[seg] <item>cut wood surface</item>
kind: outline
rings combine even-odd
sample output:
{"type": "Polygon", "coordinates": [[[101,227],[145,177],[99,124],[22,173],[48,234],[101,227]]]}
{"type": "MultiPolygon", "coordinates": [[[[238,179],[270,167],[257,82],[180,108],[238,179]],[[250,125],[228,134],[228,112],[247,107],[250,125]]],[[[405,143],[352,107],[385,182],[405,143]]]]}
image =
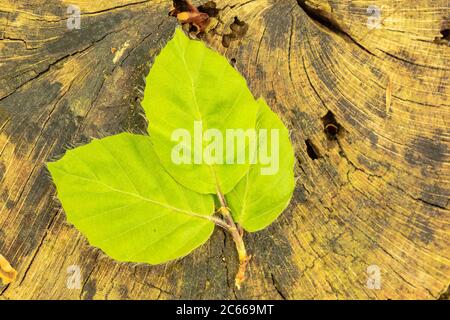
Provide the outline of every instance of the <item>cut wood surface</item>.
{"type": "Polygon", "coordinates": [[[352,1],[348,0],[219,0],[219,24],[202,39],[227,57],[245,77],[255,96],[263,96],[290,130],[296,153],[298,183],[291,204],[272,226],[260,232],[244,235],[248,250],[254,257],[249,265],[247,281],[240,291],[233,286],[238,261],[231,238],[218,228],[206,244],[183,259],[159,266],[116,262],[88,243],[85,237],[69,224],[55,196],[55,190],[44,163],[62,156],[65,150],[97,138],[126,131],[144,133],[146,126],[140,105],[144,80],[154,57],[170,38],[179,22],[168,16],[172,1],[0,0],[0,252],[18,272],[16,282],[0,287],[0,299],[263,299],[430,299],[445,298],[450,281],[450,87],[449,8],[447,0],[352,1]],[[80,7],[80,29],[68,30],[69,5],[80,7]],[[229,36],[235,17],[249,26],[247,32],[236,37],[229,36]],[[379,268],[381,289],[370,288],[373,268],[379,268]]]}

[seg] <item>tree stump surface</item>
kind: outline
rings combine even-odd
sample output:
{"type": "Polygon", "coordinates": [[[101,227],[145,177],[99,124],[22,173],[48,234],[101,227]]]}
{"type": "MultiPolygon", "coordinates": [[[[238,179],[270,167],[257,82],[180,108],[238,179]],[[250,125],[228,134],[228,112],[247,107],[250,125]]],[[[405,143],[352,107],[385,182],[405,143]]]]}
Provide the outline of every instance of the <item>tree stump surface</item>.
{"type": "Polygon", "coordinates": [[[298,162],[296,169],[298,181],[294,196],[288,208],[268,229],[245,235],[248,251],[255,256],[249,266],[247,282],[240,291],[233,287],[238,260],[231,238],[218,228],[207,243],[183,259],[159,266],[116,262],[94,247],[69,223],[55,196],[55,191],[44,162],[61,157],[68,148],[87,143],[90,139],[127,131],[143,133],[146,127],[140,106],[144,77],[148,72],[153,58],[170,38],[178,22],[168,15],[172,1],[154,0],[82,1],[0,0],[0,251],[18,271],[17,281],[0,288],[0,299],[389,299],[445,299],[450,281],[450,115],[450,53],[448,33],[449,9],[447,0],[354,1],[344,0],[218,0],[220,24],[203,40],[227,57],[245,77],[254,95],[264,97],[290,130],[298,162]],[[249,25],[246,34],[231,41],[226,40],[235,17],[249,25]],[[69,5],[76,5],[81,9],[80,29],[68,30],[69,5]],[[376,268],[380,270],[380,289],[367,286],[376,268]],[[69,285],[79,271],[80,285],[69,285]]]}

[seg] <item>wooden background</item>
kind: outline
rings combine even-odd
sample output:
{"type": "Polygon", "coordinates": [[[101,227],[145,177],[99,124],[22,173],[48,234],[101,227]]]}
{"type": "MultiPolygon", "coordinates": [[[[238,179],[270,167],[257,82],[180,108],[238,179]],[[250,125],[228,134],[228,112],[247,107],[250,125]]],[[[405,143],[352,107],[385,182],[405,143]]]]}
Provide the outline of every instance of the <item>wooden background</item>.
{"type": "Polygon", "coordinates": [[[19,272],[17,281],[7,286],[0,286],[0,299],[138,299],[217,298],[278,299],[434,299],[447,297],[450,280],[450,129],[450,54],[448,30],[449,9],[447,0],[340,0],[218,0],[220,23],[205,41],[235,63],[256,96],[263,95],[291,130],[296,153],[298,184],[291,205],[270,228],[245,237],[249,251],[255,256],[249,267],[249,280],[240,292],[233,287],[237,258],[232,240],[218,228],[208,243],[186,258],[159,267],[116,262],[88,244],[85,238],[69,223],[55,198],[55,190],[43,163],[61,156],[67,148],[88,142],[90,138],[114,134],[124,131],[145,132],[145,124],[139,104],[144,77],[148,72],[152,59],[171,36],[178,21],[168,16],[172,1],[102,0],[0,0],[0,251],[19,272]],[[236,16],[249,25],[248,33],[224,47],[223,40],[236,16]],[[78,5],[81,10],[81,30],[67,30],[68,5],[78,5]],[[375,264],[381,269],[381,290],[367,289],[367,267],[375,264]],[[366,8],[374,4],[382,11],[379,29],[370,29],[371,15],[366,8]],[[67,288],[67,281],[75,276],[72,265],[80,267],[81,288],[67,288]],[[323,127],[334,120],[339,129],[338,135],[327,134],[323,127]]]}

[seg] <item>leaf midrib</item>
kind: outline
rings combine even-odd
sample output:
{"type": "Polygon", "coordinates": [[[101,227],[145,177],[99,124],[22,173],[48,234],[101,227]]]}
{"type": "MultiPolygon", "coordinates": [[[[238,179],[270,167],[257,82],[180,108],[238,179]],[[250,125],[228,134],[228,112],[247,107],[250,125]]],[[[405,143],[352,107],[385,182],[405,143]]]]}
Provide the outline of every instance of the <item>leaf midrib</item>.
{"type": "MultiPolygon", "coordinates": [[[[179,48],[181,52],[182,51],[181,57],[183,62],[183,65],[190,80],[191,84],[192,93],[197,113],[197,114],[200,119],[196,119],[202,121],[202,124],[206,131],[207,127],[206,123],[203,123],[203,117],[201,112],[200,111],[200,107],[197,100],[197,96],[195,88],[194,80],[191,75],[188,67],[187,62],[185,57],[187,49],[186,46],[183,50],[180,47],[178,42],[177,44],[179,48]]],[[[216,183],[216,189],[219,190],[221,189],[221,184],[218,176],[217,175],[214,165],[208,164],[207,165],[211,170],[216,183]]],[[[202,58],[202,65],[203,63],[206,52],[204,50],[202,58]]],[[[202,143],[203,145],[203,140],[202,143]]]]}
{"type": "Polygon", "coordinates": [[[161,202],[147,198],[139,194],[125,191],[112,187],[98,180],[91,179],[78,175],[70,173],[62,169],[55,167],[53,168],[67,175],[75,177],[79,179],[87,181],[101,185],[115,192],[137,198],[143,201],[145,201],[162,207],[168,209],[188,215],[193,217],[198,218],[209,220],[209,216],[194,212],[178,208],[161,202]]]}

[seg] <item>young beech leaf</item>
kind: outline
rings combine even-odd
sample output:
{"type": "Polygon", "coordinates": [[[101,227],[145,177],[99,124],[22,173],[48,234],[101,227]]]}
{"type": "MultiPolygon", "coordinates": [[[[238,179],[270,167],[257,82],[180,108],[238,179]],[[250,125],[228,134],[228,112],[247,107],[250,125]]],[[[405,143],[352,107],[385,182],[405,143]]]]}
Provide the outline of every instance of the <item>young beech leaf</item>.
{"type": "Polygon", "coordinates": [[[267,141],[263,140],[259,140],[259,148],[263,146],[271,151],[274,143],[278,143],[280,148],[273,148],[279,152],[275,157],[279,157],[278,170],[275,175],[265,175],[261,174],[261,168],[265,166],[260,162],[251,166],[250,170],[232,191],[226,195],[231,212],[235,221],[241,225],[247,231],[252,232],[260,230],[271,224],[282,212],[287,206],[292,196],[295,185],[294,174],[294,154],[287,129],[275,113],[271,111],[264,100],[260,99],[258,102],[260,106],[257,122],[257,129],[266,129],[270,132],[271,129],[279,129],[278,139],[272,140],[272,136],[269,132],[267,136],[267,141]]]}
{"type": "Polygon", "coordinates": [[[247,87],[245,79],[229,64],[225,58],[207,47],[200,41],[191,40],[178,28],[174,37],[161,52],[155,61],[148,76],[142,105],[149,120],[149,133],[156,152],[166,170],[181,184],[200,193],[217,193],[218,186],[222,193],[230,192],[249,169],[249,141],[245,138],[245,161],[239,163],[238,154],[242,149],[236,150],[238,145],[230,152],[225,153],[218,161],[205,158],[204,151],[210,142],[202,139],[202,132],[194,129],[201,126],[203,130],[214,129],[226,138],[226,129],[236,129],[247,130],[255,127],[258,104],[247,87]],[[180,150],[182,161],[173,160],[173,151],[180,150]]]}
{"type": "Polygon", "coordinates": [[[125,133],[98,140],[69,151],[58,161],[48,164],[48,168],[56,185],[58,196],[69,220],[86,236],[91,244],[100,248],[115,260],[158,264],[184,256],[208,240],[216,224],[230,233],[238,251],[239,267],[234,283],[239,288],[245,278],[245,270],[251,257],[246,251],[241,227],[250,232],[265,228],[285,209],[292,195],[294,187],[294,157],[288,130],[263,100],[256,101],[247,87],[245,79],[231,67],[224,57],[209,49],[201,42],[188,39],[181,30],[177,29],[174,37],[157,57],[148,77],[143,106],[149,121],[149,137],[125,133]],[[216,147],[214,155],[206,152],[212,146],[223,146],[222,155],[216,147]],[[174,150],[184,154],[174,158],[174,150]]]}
{"type": "Polygon", "coordinates": [[[212,196],[198,194],[178,184],[161,166],[151,144],[149,137],[125,133],[94,141],[84,146],[68,151],[61,160],[48,164],[48,168],[57,187],[58,196],[67,215],[68,221],[72,223],[86,236],[92,245],[100,248],[114,259],[122,261],[144,262],[152,264],[158,264],[184,256],[208,240],[214,228],[211,215],[214,211],[214,201],[212,196]]]}

